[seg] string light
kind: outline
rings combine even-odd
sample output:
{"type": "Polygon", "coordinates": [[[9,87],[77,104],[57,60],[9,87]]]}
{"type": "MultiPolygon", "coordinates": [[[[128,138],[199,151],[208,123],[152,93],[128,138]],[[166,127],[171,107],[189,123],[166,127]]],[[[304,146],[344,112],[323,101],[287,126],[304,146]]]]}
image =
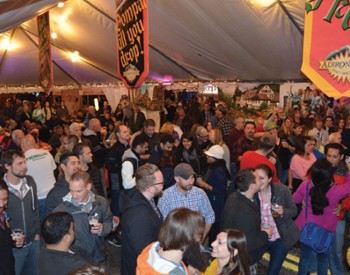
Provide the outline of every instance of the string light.
{"type": "Polygon", "coordinates": [[[51,37],[53,38],[51,39],[56,39],[57,37],[57,33],[56,32],[52,32],[51,37]]]}
{"type": "Polygon", "coordinates": [[[63,2],[59,2],[57,6],[60,8],[63,8],[64,7],[64,3],[63,2]]]}

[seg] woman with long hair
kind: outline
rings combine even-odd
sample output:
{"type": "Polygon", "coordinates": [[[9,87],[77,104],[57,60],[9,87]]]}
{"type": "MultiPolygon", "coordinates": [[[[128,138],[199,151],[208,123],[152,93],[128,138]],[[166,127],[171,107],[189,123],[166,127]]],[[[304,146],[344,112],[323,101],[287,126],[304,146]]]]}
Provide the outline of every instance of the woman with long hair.
{"type": "Polygon", "coordinates": [[[308,170],[316,160],[316,158],[313,152],[315,148],[316,144],[316,140],[312,137],[308,136],[302,136],[298,138],[297,137],[296,142],[295,155],[292,157],[288,174],[288,187],[295,192],[299,186],[303,181],[307,180],[307,172],[308,170]]]}
{"type": "Polygon", "coordinates": [[[227,168],[230,172],[230,151],[228,147],[225,143],[222,138],[222,134],[220,130],[216,128],[209,131],[209,139],[213,146],[214,145],[220,145],[223,149],[224,150],[224,154],[223,158],[225,162],[227,168]]]}
{"type": "Polygon", "coordinates": [[[212,242],[215,238],[219,231],[220,225],[220,219],[224,206],[226,197],[227,185],[230,175],[229,171],[226,166],[224,159],[224,152],[223,148],[219,145],[214,145],[208,149],[205,153],[208,165],[207,170],[203,180],[197,178],[196,183],[200,186],[205,189],[210,202],[215,213],[215,221],[210,230],[209,235],[209,242],[212,242]]]}
{"type": "Polygon", "coordinates": [[[156,275],[159,274],[178,274],[189,275],[189,271],[182,261],[187,250],[193,247],[197,247],[196,251],[192,249],[192,253],[200,253],[199,244],[204,231],[204,220],[200,213],[186,208],[179,208],[170,212],[161,227],[158,239],[158,242],[152,243],[145,248],[139,256],[137,260],[137,265],[136,274],[139,275],[143,274],[147,275],[152,274],[156,275]]]}
{"type": "Polygon", "coordinates": [[[270,259],[267,274],[270,275],[279,274],[281,268],[290,248],[298,241],[299,235],[299,231],[293,220],[293,219],[297,214],[297,207],[288,188],[284,184],[278,183],[272,183],[273,174],[273,170],[265,164],[260,164],[255,169],[255,173],[257,180],[257,182],[260,186],[260,190],[258,193],[258,204],[260,208],[261,223],[263,228],[272,228],[272,234],[268,241],[268,250],[270,254],[270,259]]]}
{"type": "MultiPolygon", "coordinates": [[[[350,193],[350,174],[347,173],[344,184],[340,185],[333,182],[333,169],[331,163],[325,158],[316,161],[310,168],[309,173],[311,176],[311,180],[304,181],[293,195],[293,197],[296,203],[306,202],[304,207],[296,220],[296,223],[300,230],[301,230],[306,223],[312,222],[332,232],[335,232],[338,220],[337,216],[333,213],[339,201],[350,193]]],[[[307,274],[309,266],[315,266],[313,262],[315,258],[317,262],[317,274],[322,275],[326,275],[328,268],[328,254],[324,253],[318,253],[308,246],[307,246],[302,243],[298,274],[301,275],[307,274]]]]}
{"type": "Polygon", "coordinates": [[[241,232],[237,230],[232,229],[222,231],[218,234],[216,240],[212,244],[212,251],[211,256],[215,258],[207,269],[203,274],[204,275],[246,275],[250,274],[249,269],[249,257],[245,235],[241,232]]]}
{"type": "Polygon", "coordinates": [[[197,145],[195,137],[192,134],[188,133],[184,133],[181,138],[179,146],[177,149],[177,153],[178,163],[180,163],[184,162],[190,164],[193,169],[196,173],[198,175],[204,175],[206,170],[206,159],[204,155],[202,150],[197,145]]]}

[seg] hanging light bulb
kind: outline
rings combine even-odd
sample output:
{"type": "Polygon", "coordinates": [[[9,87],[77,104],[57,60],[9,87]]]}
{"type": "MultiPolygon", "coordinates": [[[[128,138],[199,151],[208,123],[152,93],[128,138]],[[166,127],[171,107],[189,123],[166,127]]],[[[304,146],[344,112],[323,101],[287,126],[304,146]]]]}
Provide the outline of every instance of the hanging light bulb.
{"type": "Polygon", "coordinates": [[[80,52],[76,51],[75,52],[71,54],[71,61],[74,63],[80,59],[79,53],[80,52]]]}
{"type": "Polygon", "coordinates": [[[1,43],[1,47],[4,49],[8,49],[10,46],[10,39],[8,38],[4,38],[1,43]]]}
{"type": "Polygon", "coordinates": [[[52,32],[51,37],[53,38],[51,39],[56,39],[57,37],[57,33],[56,32],[52,32]]]}
{"type": "Polygon", "coordinates": [[[60,8],[63,8],[64,7],[64,3],[63,2],[59,2],[57,6],[60,8]]]}

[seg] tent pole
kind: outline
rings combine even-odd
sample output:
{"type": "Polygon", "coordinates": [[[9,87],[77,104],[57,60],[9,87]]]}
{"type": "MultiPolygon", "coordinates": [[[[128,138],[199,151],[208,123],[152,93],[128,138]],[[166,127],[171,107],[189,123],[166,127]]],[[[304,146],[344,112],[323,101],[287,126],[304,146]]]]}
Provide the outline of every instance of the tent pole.
{"type": "Polygon", "coordinates": [[[297,29],[302,36],[303,36],[303,30],[296,21],[282,2],[281,0],[276,0],[276,1],[278,4],[282,9],[291,21],[292,23],[297,29]]]}

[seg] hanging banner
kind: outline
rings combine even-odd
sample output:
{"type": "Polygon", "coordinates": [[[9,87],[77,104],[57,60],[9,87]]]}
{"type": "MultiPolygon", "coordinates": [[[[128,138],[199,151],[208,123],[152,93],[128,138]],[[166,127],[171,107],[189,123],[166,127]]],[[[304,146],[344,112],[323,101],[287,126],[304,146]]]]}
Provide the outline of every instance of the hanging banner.
{"type": "Polygon", "coordinates": [[[48,94],[50,93],[53,83],[53,69],[52,65],[51,46],[51,40],[50,25],[49,12],[47,12],[37,17],[38,31],[38,36],[39,58],[39,81],[40,85],[44,90],[45,93],[48,94]]]}
{"type": "Polygon", "coordinates": [[[118,75],[127,88],[135,88],[140,87],[143,82],[147,77],[149,72],[149,60],[148,37],[148,15],[147,0],[128,0],[122,2],[117,10],[116,20],[117,40],[118,75]]]}
{"type": "Polygon", "coordinates": [[[331,97],[338,98],[344,96],[350,96],[350,2],[347,0],[329,0],[325,1],[321,0],[307,0],[305,6],[305,14],[304,37],[302,71],[322,92],[331,97]]]}

